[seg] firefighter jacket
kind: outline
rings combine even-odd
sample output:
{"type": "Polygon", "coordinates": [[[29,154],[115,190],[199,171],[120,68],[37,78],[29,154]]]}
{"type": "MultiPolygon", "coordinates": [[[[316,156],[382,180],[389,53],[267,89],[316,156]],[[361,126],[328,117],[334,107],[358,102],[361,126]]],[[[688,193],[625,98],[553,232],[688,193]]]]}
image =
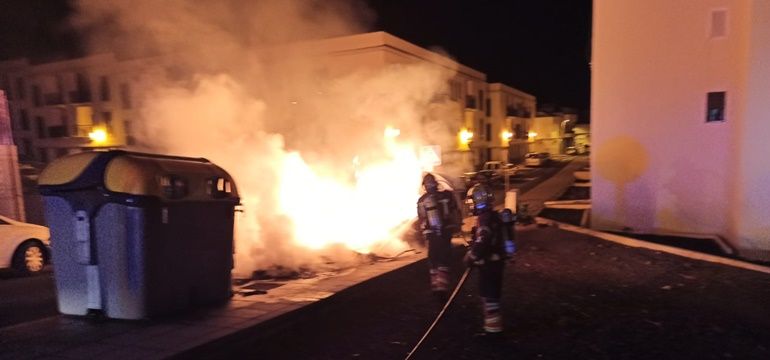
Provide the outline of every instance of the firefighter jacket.
{"type": "Polygon", "coordinates": [[[444,190],[433,193],[426,193],[419,198],[417,205],[418,217],[423,235],[432,235],[451,234],[459,230],[460,226],[460,212],[452,192],[444,190]]]}
{"type": "Polygon", "coordinates": [[[509,231],[512,231],[512,225],[504,223],[501,219],[497,211],[492,210],[483,212],[477,216],[477,224],[475,228],[469,254],[470,260],[480,262],[501,260],[507,257],[506,252],[506,241],[513,241],[509,237],[509,231]]]}

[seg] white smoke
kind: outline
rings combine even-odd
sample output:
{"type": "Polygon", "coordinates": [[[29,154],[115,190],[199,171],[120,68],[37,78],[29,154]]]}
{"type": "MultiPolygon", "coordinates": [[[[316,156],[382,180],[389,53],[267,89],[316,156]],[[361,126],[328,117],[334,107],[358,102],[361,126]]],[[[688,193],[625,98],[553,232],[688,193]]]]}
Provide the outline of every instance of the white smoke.
{"type": "Polygon", "coordinates": [[[142,82],[138,123],[133,124],[140,142],[151,151],[207,158],[233,174],[245,209],[236,226],[236,271],[244,273],[274,265],[289,267],[312,266],[326,258],[344,262],[351,251],[394,251],[393,229],[413,213],[421,172],[413,146],[431,143],[451,146],[454,130],[447,127],[447,108],[433,99],[437,93],[444,93],[452,71],[423,63],[370,68],[341,66],[329,55],[310,51],[303,41],[362,32],[372,13],[355,1],[232,1],[202,2],[187,0],[156,1],[80,0],[74,23],[89,34],[94,51],[110,50],[127,57],[152,56],[164,71],[153,71],[142,82]],[[387,126],[401,131],[397,140],[382,135],[387,126]]]}

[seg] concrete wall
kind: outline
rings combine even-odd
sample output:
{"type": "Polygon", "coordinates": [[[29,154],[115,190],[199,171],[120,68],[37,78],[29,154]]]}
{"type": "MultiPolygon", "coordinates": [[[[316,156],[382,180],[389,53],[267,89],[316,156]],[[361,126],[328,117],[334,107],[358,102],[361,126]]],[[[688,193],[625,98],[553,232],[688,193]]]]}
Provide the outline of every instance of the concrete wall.
{"type": "Polygon", "coordinates": [[[767,35],[770,0],[631,0],[625,1],[595,0],[592,71],[592,227],[609,229],[631,228],[643,232],[686,232],[721,235],[738,248],[770,249],[770,229],[760,224],[770,215],[770,167],[762,145],[770,131],[766,116],[770,109],[768,71],[770,40],[767,35]],[[706,122],[706,93],[726,90],[725,122],[706,122]],[[712,14],[714,10],[727,10],[726,36],[712,36],[712,14]]]}

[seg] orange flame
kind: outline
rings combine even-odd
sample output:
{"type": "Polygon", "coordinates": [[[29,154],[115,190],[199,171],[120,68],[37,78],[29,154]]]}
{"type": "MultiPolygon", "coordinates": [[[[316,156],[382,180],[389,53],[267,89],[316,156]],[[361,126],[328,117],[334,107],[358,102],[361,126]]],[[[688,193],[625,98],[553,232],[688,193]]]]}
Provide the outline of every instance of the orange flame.
{"type": "Polygon", "coordinates": [[[298,153],[290,153],[283,165],[280,176],[279,200],[280,212],[290,218],[294,228],[294,242],[309,249],[318,250],[333,245],[343,245],[352,250],[363,253],[389,253],[406,249],[406,245],[398,239],[397,229],[399,225],[415,217],[415,202],[419,194],[421,165],[414,147],[397,142],[394,130],[390,127],[385,133],[386,160],[362,164],[358,156],[353,161],[357,164],[355,181],[351,183],[340,178],[324,177],[315,172],[298,153]]]}

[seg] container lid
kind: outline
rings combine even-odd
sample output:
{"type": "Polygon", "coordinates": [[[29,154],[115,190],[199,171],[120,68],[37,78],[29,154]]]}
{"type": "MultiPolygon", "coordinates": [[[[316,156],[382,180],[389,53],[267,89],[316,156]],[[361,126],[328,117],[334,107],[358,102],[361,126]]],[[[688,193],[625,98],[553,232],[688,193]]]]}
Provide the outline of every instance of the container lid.
{"type": "Polygon", "coordinates": [[[234,182],[226,171],[205,159],[149,154],[114,150],[105,152],[89,152],[66,156],[56,160],[47,166],[41,174],[39,180],[41,191],[52,192],[62,192],[78,190],[98,189],[106,193],[156,197],[171,200],[191,200],[238,199],[234,182]]]}

